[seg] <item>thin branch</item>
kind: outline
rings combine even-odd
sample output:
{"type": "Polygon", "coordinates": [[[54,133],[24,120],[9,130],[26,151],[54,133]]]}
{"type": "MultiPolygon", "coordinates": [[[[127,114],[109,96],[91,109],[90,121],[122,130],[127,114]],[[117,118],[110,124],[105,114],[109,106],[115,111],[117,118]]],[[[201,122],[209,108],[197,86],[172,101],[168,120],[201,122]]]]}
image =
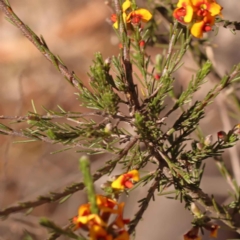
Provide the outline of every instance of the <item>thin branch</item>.
{"type": "MultiPolygon", "coordinates": [[[[59,200],[78,191],[83,190],[85,186],[83,182],[79,182],[81,183],[76,183],[70,186],[65,188],[62,192],[56,193],[53,192],[48,195],[42,196],[40,196],[37,200],[24,202],[23,203],[19,203],[19,205],[9,207],[0,211],[0,216],[7,216],[10,214],[32,208],[42,205],[46,203],[54,202],[59,200]]],[[[108,164],[103,169],[102,167],[101,172],[96,172],[93,176],[94,181],[98,180],[100,178],[104,175],[108,173],[112,167],[112,164],[108,164]]]]}
{"type": "Polygon", "coordinates": [[[59,59],[59,58],[54,55],[48,48],[48,47],[43,39],[44,38],[40,38],[26,25],[25,25],[13,11],[12,8],[5,3],[4,0],[0,0],[0,8],[11,22],[18,28],[20,29],[20,30],[26,38],[33,43],[36,47],[51,63],[57,67],[57,68],[61,73],[72,85],[78,89],[84,88],[81,82],[76,76],[74,72],[69,70],[59,59]]]}
{"type": "Polygon", "coordinates": [[[197,189],[188,189],[188,192],[189,194],[192,198],[197,200],[205,209],[205,210],[210,212],[220,220],[228,226],[233,229],[238,233],[240,234],[240,227],[237,226],[235,221],[232,218],[230,213],[226,212],[222,206],[215,202],[214,204],[213,201],[206,193],[205,193],[199,188],[197,189]],[[215,203],[215,207],[214,205],[215,203]]]}
{"type": "Polygon", "coordinates": [[[126,80],[126,84],[128,88],[127,91],[129,92],[126,95],[130,104],[133,109],[131,109],[134,113],[138,108],[139,110],[140,104],[138,99],[138,95],[136,91],[136,86],[134,85],[133,78],[132,64],[130,60],[130,42],[125,39],[124,37],[126,34],[125,24],[123,20],[121,7],[119,3],[119,0],[114,0],[115,10],[117,15],[120,20],[119,25],[119,31],[121,39],[121,41],[123,45],[123,53],[122,60],[124,65],[126,80]]]}
{"type": "MultiPolygon", "coordinates": [[[[51,234],[47,240],[55,240],[61,236],[62,234],[58,232],[53,232],[55,233],[51,234]]],[[[72,230],[73,224],[71,223],[69,224],[68,224],[62,228],[63,230],[67,231],[68,230],[72,230]]]]}
{"type": "MultiPolygon", "coordinates": [[[[235,146],[228,150],[232,168],[233,174],[234,177],[239,187],[240,185],[240,164],[237,147],[235,146]]],[[[222,99],[220,98],[216,100],[217,105],[218,105],[220,117],[221,120],[223,125],[223,130],[226,131],[227,131],[232,128],[232,126],[227,109],[226,110],[225,99],[222,99]]],[[[228,183],[230,183],[229,180],[230,180],[229,178],[228,183]]],[[[217,164],[220,164],[218,161],[217,164]]],[[[236,192],[236,189],[235,190],[236,192]]]]}
{"type": "Polygon", "coordinates": [[[218,159],[220,158],[215,157],[214,159],[217,166],[229,185],[232,189],[234,192],[234,193],[238,195],[239,194],[236,188],[236,184],[234,182],[234,178],[230,172],[228,170],[222,158],[218,159]]]}
{"type": "MultiPolygon", "coordinates": [[[[174,43],[176,39],[177,35],[177,30],[176,30],[178,23],[176,20],[173,27],[173,33],[169,43],[168,50],[166,58],[166,60],[167,62],[172,54],[174,48],[172,47],[174,47],[174,43]]],[[[168,70],[168,66],[167,63],[162,72],[162,77],[165,76],[168,70]]]]}
{"type": "MultiPolygon", "coordinates": [[[[176,20],[173,27],[173,33],[168,46],[168,50],[166,58],[166,63],[167,63],[170,57],[171,56],[174,49],[174,43],[177,37],[177,28],[176,30],[178,23],[176,20]]],[[[148,102],[150,99],[154,98],[162,87],[164,85],[160,84],[151,95],[144,100],[144,102],[148,102]]],[[[168,70],[168,64],[166,64],[162,72],[161,77],[165,76],[168,70]]]]}
{"type": "MultiPolygon", "coordinates": [[[[14,206],[9,207],[4,209],[0,211],[0,216],[5,217],[3,216],[7,216],[10,214],[21,211],[36,207],[42,205],[46,203],[55,202],[61,199],[78,191],[83,190],[85,186],[83,182],[79,182],[81,183],[76,183],[71,185],[71,186],[66,187],[62,192],[53,192],[47,195],[41,196],[36,200],[32,201],[27,201],[14,206]]],[[[138,140],[138,138],[136,137],[130,141],[114,160],[112,161],[102,168],[98,170],[92,175],[93,181],[97,181],[99,179],[104,175],[109,174],[119,161],[120,160],[125,156],[138,140]]]]}
{"type": "Polygon", "coordinates": [[[234,30],[232,31],[240,30],[240,22],[235,21],[231,21],[218,18],[215,24],[215,25],[219,27],[223,27],[226,28],[234,30]]]}
{"type": "MultiPolygon", "coordinates": [[[[54,144],[62,144],[61,142],[54,140],[51,139],[45,136],[38,135],[36,136],[28,136],[26,135],[22,132],[11,129],[12,130],[2,129],[1,127],[0,132],[1,134],[1,132],[8,135],[20,137],[36,140],[40,140],[47,143],[54,144]]],[[[76,147],[83,148],[81,149],[87,150],[99,152],[106,153],[112,153],[108,150],[103,148],[99,148],[89,147],[83,145],[77,142],[78,143],[64,144],[64,146],[69,146],[73,148],[76,147]]]]}
{"type": "Polygon", "coordinates": [[[153,197],[154,199],[154,193],[159,186],[159,182],[161,177],[160,174],[155,178],[155,179],[148,191],[148,193],[146,197],[141,203],[140,209],[138,211],[135,215],[134,219],[131,221],[130,226],[128,230],[129,234],[132,234],[137,226],[149,204],[149,203],[153,197]]]}
{"type": "MultiPolygon", "coordinates": [[[[60,113],[59,115],[49,113],[45,115],[41,115],[37,114],[33,115],[30,114],[26,116],[10,116],[0,115],[0,119],[7,120],[14,120],[17,122],[23,122],[29,120],[39,120],[37,119],[45,120],[60,119],[64,118],[69,119],[82,118],[88,116],[108,117],[110,117],[107,113],[99,112],[80,113],[73,113],[68,112],[64,113],[60,113]]],[[[129,122],[131,119],[131,117],[130,117],[117,114],[112,116],[111,117],[112,118],[116,119],[117,118],[123,121],[129,122]]]]}

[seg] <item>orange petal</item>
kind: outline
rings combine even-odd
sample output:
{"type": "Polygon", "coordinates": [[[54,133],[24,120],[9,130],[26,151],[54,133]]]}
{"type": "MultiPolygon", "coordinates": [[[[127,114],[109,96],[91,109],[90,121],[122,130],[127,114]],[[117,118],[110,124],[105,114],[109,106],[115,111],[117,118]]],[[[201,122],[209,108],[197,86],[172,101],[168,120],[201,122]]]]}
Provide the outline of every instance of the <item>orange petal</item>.
{"type": "Polygon", "coordinates": [[[200,240],[202,239],[198,236],[199,228],[200,227],[191,227],[193,228],[184,235],[184,240],[200,240]]]}
{"type": "Polygon", "coordinates": [[[107,231],[105,229],[98,225],[93,225],[92,227],[91,225],[90,232],[90,239],[93,240],[103,239],[108,240],[112,240],[112,236],[110,235],[108,235],[107,231]]]}
{"type": "Polygon", "coordinates": [[[130,238],[128,232],[124,230],[125,231],[122,231],[120,235],[117,237],[113,239],[115,240],[129,240],[130,238]]]}

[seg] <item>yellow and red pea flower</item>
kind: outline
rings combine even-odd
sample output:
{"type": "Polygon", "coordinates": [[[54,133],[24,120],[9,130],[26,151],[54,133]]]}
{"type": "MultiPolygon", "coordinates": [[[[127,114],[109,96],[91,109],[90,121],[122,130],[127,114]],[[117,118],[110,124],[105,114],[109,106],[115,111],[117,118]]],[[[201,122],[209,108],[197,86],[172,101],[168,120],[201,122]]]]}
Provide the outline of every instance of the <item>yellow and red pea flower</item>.
{"type": "Polygon", "coordinates": [[[212,26],[214,25],[215,21],[215,17],[214,17],[209,14],[207,14],[201,21],[197,21],[192,25],[191,30],[191,34],[197,38],[202,38],[204,32],[208,32],[212,30],[212,26]]]}
{"type": "MultiPolygon", "coordinates": [[[[141,21],[146,22],[147,22],[152,18],[152,14],[146,9],[142,8],[132,11],[129,12],[128,9],[131,8],[132,4],[133,3],[129,0],[126,0],[122,5],[122,15],[124,23],[132,23],[133,25],[137,25],[141,23],[141,21]],[[127,12],[128,10],[128,14],[127,12]]],[[[113,25],[114,28],[118,29],[118,23],[116,14],[112,14],[111,19],[114,24],[113,25]]]]}
{"type": "Polygon", "coordinates": [[[138,182],[140,178],[139,179],[139,174],[138,170],[132,170],[127,173],[120,175],[117,179],[112,182],[111,186],[113,189],[122,190],[126,189],[127,188],[129,189],[133,187],[133,181],[136,182],[138,182]]]}
{"type": "Polygon", "coordinates": [[[142,22],[140,21],[147,22],[152,18],[152,14],[146,9],[141,8],[139,9],[138,9],[129,13],[127,16],[126,21],[128,23],[132,23],[134,25],[138,25],[142,22]]]}
{"type": "Polygon", "coordinates": [[[203,17],[206,16],[209,12],[211,16],[221,15],[221,13],[222,7],[218,4],[217,4],[215,0],[190,0],[192,1],[192,5],[194,6],[196,14],[201,17],[202,15],[203,17]]]}
{"type": "Polygon", "coordinates": [[[176,8],[173,13],[174,18],[175,18],[180,22],[184,24],[191,24],[191,34],[197,38],[201,38],[202,37],[204,32],[207,32],[212,30],[212,26],[214,25],[216,16],[219,15],[221,16],[221,12],[222,8],[215,0],[179,0],[179,1],[176,8]]]}
{"type": "Polygon", "coordinates": [[[191,0],[179,0],[178,5],[177,3],[177,8],[174,10],[173,15],[179,22],[184,23],[190,23],[192,21],[193,15],[193,6],[191,0]]]}
{"type": "Polygon", "coordinates": [[[123,213],[124,203],[118,203],[110,198],[101,195],[97,195],[96,198],[97,205],[99,209],[99,214],[92,214],[90,208],[90,204],[88,203],[80,206],[78,212],[78,216],[73,218],[73,222],[75,225],[75,229],[80,228],[84,229],[89,231],[90,240],[129,240],[129,236],[128,232],[124,230],[125,224],[129,223],[130,220],[126,219],[123,219],[123,213]],[[108,226],[108,221],[111,214],[116,215],[115,221],[108,226]]]}

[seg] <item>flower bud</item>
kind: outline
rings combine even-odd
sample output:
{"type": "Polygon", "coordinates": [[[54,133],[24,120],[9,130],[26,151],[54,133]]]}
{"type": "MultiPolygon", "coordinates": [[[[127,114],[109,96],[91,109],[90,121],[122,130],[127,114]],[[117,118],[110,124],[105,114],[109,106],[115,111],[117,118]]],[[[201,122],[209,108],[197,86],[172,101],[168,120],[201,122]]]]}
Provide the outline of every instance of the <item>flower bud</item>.
{"type": "Polygon", "coordinates": [[[110,123],[106,124],[106,125],[104,129],[104,132],[107,133],[111,133],[112,128],[113,128],[111,123],[110,123]]]}
{"type": "Polygon", "coordinates": [[[203,144],[199,142],[197,143],[196,144],[197,149],[201,150],[203,148],[203,144]]]}
{"type": "Polygon", "coordinates": [[[161,75],[162,74],[158,73],[154,75],[154,79],[156,80],[160,80],[161,76],[161,75]]]}
{"type": "Polygon", "coordinates": [[[110,65],[111,63],[112,58],[111,57],[107,57],[109,58],[105,59],[104,64],[106,65],[110,65]]]}
{"type": "Polygon", "coordinates": [[[217,133],[218,141],[224,141],[224,143],[227,139],[227,135],[224,131],[220,131],[217,133]]]}
{"type": "Polygon", "coordinates": [[[206,146],[210,146],[212,143],[212,138],[213,138],[211,134],[209,135],[207,135],[204,140],[204,145],[206,146]]]}
{"type": "Polygon", "coordinates": [[[202,214],[200,210],[194,202],[192,202],[190,207],[191,211],[194,215],[195,216],[199,218],[203,215],[202,214]]]}
{"type": "Polygon", "coordinates": [[[114,24],[117,20],[117,15],[116,14],[112,14],[111,16],[111,20],[114,24]]]}
{"type": "Polygon", "coordinates": [[[235,129],[233,129],[235,134],[239,135],[240,133],[240,124],[238,124],[233,128],[235,129]]]}
{"type": "Polygon", "coordinates": [[[146,44],[144,40],[141,40],[139,43],[139,45],[142,51],[143,49],[144,51],[145,44],[146,44]]]}

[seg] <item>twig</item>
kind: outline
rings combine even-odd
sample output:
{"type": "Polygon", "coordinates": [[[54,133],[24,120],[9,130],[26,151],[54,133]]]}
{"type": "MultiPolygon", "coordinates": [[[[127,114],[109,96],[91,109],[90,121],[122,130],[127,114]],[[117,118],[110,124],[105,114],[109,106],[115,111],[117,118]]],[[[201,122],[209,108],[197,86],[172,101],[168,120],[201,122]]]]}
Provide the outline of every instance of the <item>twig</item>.
{"type": "MultiPolygon", "coordinates": [[[[77,183],[65,188],[66,189],[61,192],[55,193],[53,192],[48,195],[42,196],[40,196],[37,200],[20,203],[16,206],[12,206],[7,208],[0,211],[0,216],[7,216],[10,214],[32,208],[42,205],[46,203],[53,202],[60,200],[62,198],[72,194],[78,191],[83,190],[85,186],[83,182],[79,182],[81,183],[77,183]]],[[[98,180],[100,178],[104,175],[108,173],[112,167],[112,164],[109,164],[102,168],[100,173],[98,170],[93,176],[94,181],[98,180]]]]}
{"type": "MultiPolygon", "coordinates": [[[[177,33],[176,35],[177,31],[176,29],[178,24],[178,23],[176,20],[173,27],[173,33],[169,43],[168,50],[166,58],[166,60],[167,62],[170,57],[172,53],[174,45],[175,39],[176,41],[177,33]]],[[[168,69],[167,64],[166,65],[163,70],[162,73],[162,77],[166,75],[164,74],[166,74],[168,69]]]]}
{"type": "Polygon", "coordinates": [[[137,213],[136,213],[134,218],[129,225],[130,225],[129,229],[128,230],[129,234],[132,234],[135,230],[135,229],[139,222],[142,218],[143,215],[149,204],[150,200],[154,197],[154,193],[157,188],[158,188],[160,179],[161,176],[159,174],[155,179],[148,191],[148,193],[143,202],[142,200],[141,206],[137,213]]]}
{"type": "MultiPolygon", "coordinates": [[[[9,130],[3,129],[1,127],[0,132],[4,133],[8,135],[20,137],[32,139],[38,141],[36,140],[40,140],[47,143],[54,144],[63,144],[60,142],[56,141],[44,136],[39,135],[35,136],[28,136],[23,133],[19,131],[13,130],[14,129],[9,130]]],[[[81,149],[87,150],[106,153],[112,153],[108,150],[103,148],[99,148],[89,147],[83,145],[79,143],[72,143],[70,144],[66,144],[63,146],[69,146],[73,148],[76,147],[83,148],[81,149]]]]}
{"type": "Polygon", "coordinates": [[[240,227],[237,227],[236,224],[229,213],[224,210],[222,206],[215,202],[216,206],[214,206],[212,199],[205,193],[199,188],[197,189],[188,189],[188,192],[189,194],[192,198],[197,200],[205,209],[205,210],[210,212],[223,222],[228,226],[233,229],[238,233],[240,234],[240,227]],[[216,208],[217,206],[217,210],[216,208]]]}
{"type": "MultiPolygon", "coordinates": [[[[37,119],[44,120],[60,119],[64,118],[69,119],[80,118],[88,116],[109,117],[110,116],[106,113],[100,112],[78,113],[73,113],[65,112],[67,113],[62,113],[58,115],[49,113],[45,115],[37,115],[39,114],[32,115],[30,114],[26,116],[10,116],[0,115],[0,119],[7,120],[14,120],[17,122],[23,122],[29,120],[39,120],[37,119]]],[[[117,114],[112,116],[111,117],[115,119],[117,118],[123,121],[129,122],[131,119],[131,117],[130,117],[117,114]]]]}
{"type": "MultiPolygon", "coordinates": [[[[62,234],[58,232],[54,232],[56,233],[51,234],[49,238],[46,240],[55,240],[61,236],[62,234]]],[[[68,224],[62,228],[64,229],[62,230],[66,230],[67,232],[67,230],[71,230],[72,226],[72,223],[68,224]]]]}
{"type": "Polygon", "coordinates": [[[232,189],[234,192],[234,193],[238,195],[239,193],[237,191],[236,186],[234,182],[234,178],[231,174],[226,167],[224,162],[222,158],[218,159],[216,156],[214,159],[217,166],[224,177],[229,185],[232,189]]]}
{"type": "Polygon", "coordinates": [[[57,68],[61,73],[72,85],[78,89],[84,88],[83,87],[83,86],[79,79],[76,76],[74,72],[69,70],[66,65],[63,64],[48,48],[44,40],[39,38],[30,28],[23,23],[13,11],[12,8],[5,3],[4,0],[0,0],[0,8],[9,19],[16,27],[20,29],[24,36],[28,38],[28,40],[32,42],[36,47],[51,63],[57,67],[57,68]]]}
{"type": "Polygon", "coordinates": [[[131,113],[134,113],[135,110],[139,109],[140,105],[138,98],[138,95],[136,91],[136,88],[133,81],[132,70],[132,64],[130,60],[129,54],[130,50],[130,43],[124,37],[125,34],[126,36],[126,31],[123,20],[121,7],[119,3],[119,0],[114,0],[115,10],[117,15],[120,20],[119,25],[119,31],[121,39],[121,41],[123,45],[123,55],[122,59],[124,66],[125,70],[126,82],[128,94],[126,94],[126,96],[128,99],[130,104],[133,109],[130,110],[134,111],[131,113]],[[129,93],[129,97],[128,95],[129,93]]]}
{"type": "MultiPolygon", "coordinates": [[[[237,148],[236,146],[235,146],[228,150],[232,168],[233,174],[234,177],[239,187],[240,185],[240,163],[237,148]]],[[[224,131],[227,131],[232,128],[232,125],[230,121],[228,113],[226,108],[225,101],[222,99],[217,99],[217,101],[216,102],[219,108],[219,113],[221,117],[221,120],[223,125],[224,131]]]]}
{"type": "MultiPolygon", "coordinates": [[[[79,182],[81,183],[76,183],[70,186],[65,188],[62,192],[56,193],[53,192],[47,195],[41,196],[36,200],[32,201],[28,201],[21,203],[17,204],[19,205],[9,207],[4,209],[0,211],[0,216],[7,216],[10,214],[28,209],[36,207],[42,205],[46,203],[53,202],[57,201],[61,199],[78,191],[83,190],[85,186],[83,182],[79,182]]],[[[93,181],[96,181],[104,175],[109,174],[121,158],[125,156],[128,152],[138,140],[137,136],[135,138],[131,140],[119,154],[115,159],[105,166],[97,171],[92,176],[93,181]]]]}
{"type": "MultiPolygon", "coordinates": [[[[176,39],[177,35],[177,28],[176,30],[178,23],[176,20],[173,27],[173,33],[168,46],[168,50],[166,58],[166,64],[162,72],[161,77],[164,77],[166,74],[168,70],[168,66],[167,63],[173,51],[174,47],[174,43],[176,39]]],[[[160,84],[151,95],[144,100],[144,102],[148,102],[150,99],[154,98],[162,87],[162,84],[160,84]]]]}
{"type": "Polygon", "coordinates": [[[234,30],[234,31],[236,30],[240,30],[240,22],[235,21],[231,21],[218,18],[215,24],[215,25],[219,27],[222,27],[234,30]]]}

